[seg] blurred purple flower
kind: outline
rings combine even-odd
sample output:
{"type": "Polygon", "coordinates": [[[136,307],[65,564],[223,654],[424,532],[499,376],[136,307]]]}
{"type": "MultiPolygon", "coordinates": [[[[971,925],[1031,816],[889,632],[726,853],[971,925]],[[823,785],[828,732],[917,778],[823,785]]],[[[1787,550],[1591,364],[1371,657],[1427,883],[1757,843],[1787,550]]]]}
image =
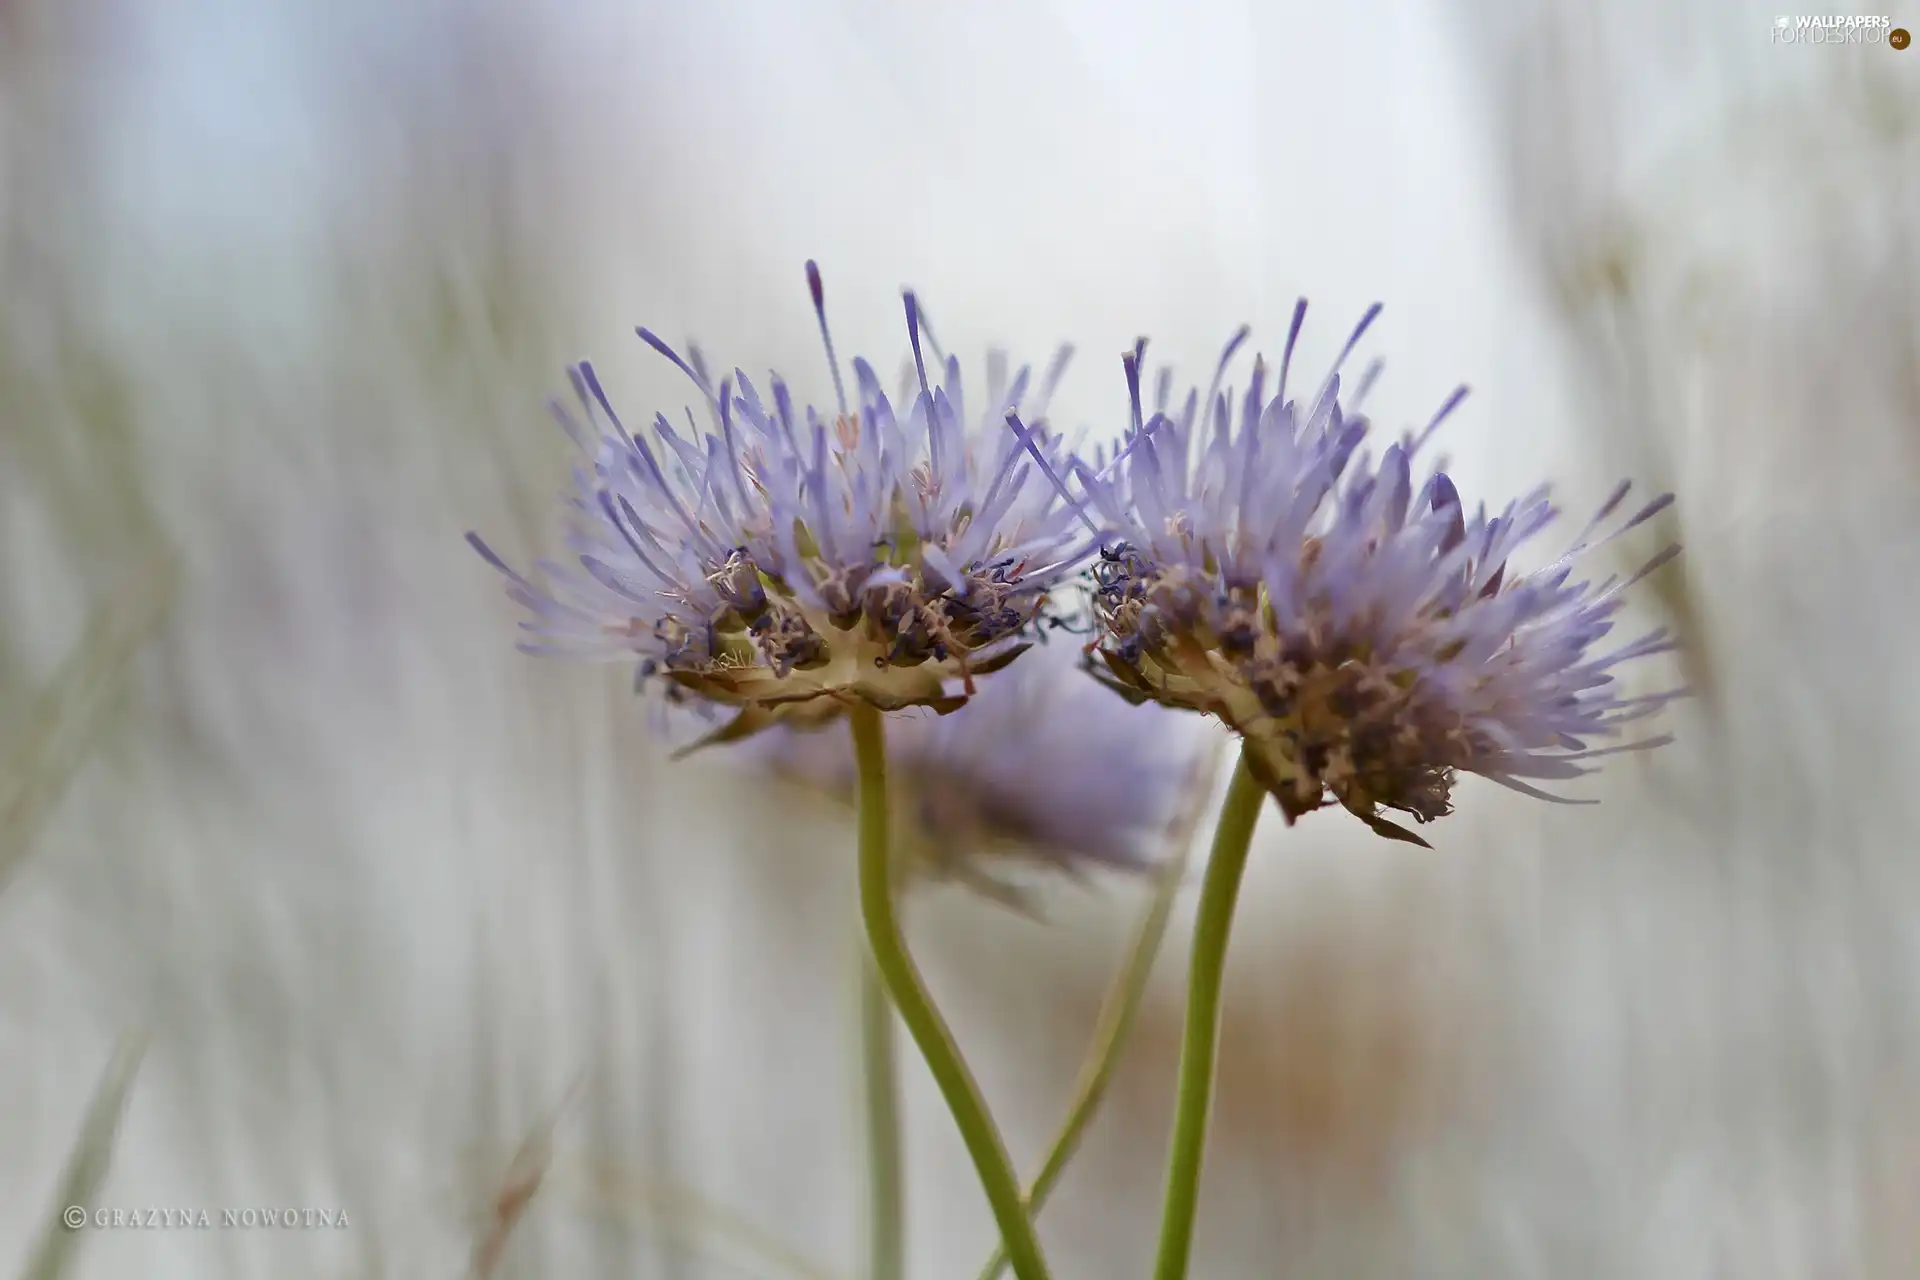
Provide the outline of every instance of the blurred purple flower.
{"type": "Polygon", "coordinates": [[[1532,574],[1510,569],[1509,558],[1557,517],[1544,485],[1491,518],[1483,505],[1468,519],[1452,480],[1436,468],[1414,489],[1414,458],[1466,392],[1458,389],[1417,438],[1408,434],[1375,459],[1361,448],[1371,424],[1358,411],[1377,365],[1342,406],[1339,370],[1381,308],[1371,308],[1303,413],[1287,395],[1287,372],[1306,308],[1296,309],[1272,397],[1259,360],[1239,406],[1238,429],[1221,380],[1247,329],[1229,341],[1208,391],[1169,413],[1170,373],[1160,375],[1154,415],[1142,422],[1140,382],[1144,340],[1125,360],[1133,401],[1133,427],[1113,464],[1070,462],[1090,516],[1115,533],[1094,568],[1100,676],[1130,698],[1213,713],[1243,736],[1249,764],[1291,821],[1335,799],[1383,835],[1425,843],[1379,813],[1397,809],[1424,823],[1448,813],[1455,771],[1475,772],[1526,794],[1553,800],[1529,781],[1578,777],[1601,754],[1660,745],[1666,738],[1590,748],[1679,695],[1627,696],[1616,681],[1617,666],[1671,648],[1664,630],[1603,650],[1627,588],[1678,554],[1670,546],[1625,582],[1573,580],[1573,561],[1664,509],[1670,497],[1653,501],[1597,543],[1592,537],[1629,492],[1621,484],[1564,556],[1532,574]]]}
{"type": "MultiPolygon", "coordinates": [[[[1096,867],[1149,870],[1166,854],[1168,834],[1193,784],[1204,748],[1198,722],[1158,706],[1132,706],[1107,694],[1079,670],[1079,646],[1052,642],[990,682],[960,710],[944,718],[920,710],[890,719],[888,763],[899,846],[924,875],[955,879],[1019,908],[1027,904],[1020,889],[987,869],[997,862],[1024,860],[1074,873],[1096,867]]],[[[855,793],[854,761],[847,735],[783,725],[739,748],[745,761],[850,803],[855,793]]]]}
{"type": "MultiPolygon", "coordinates": [[[[515,573],[474,534],[468,539],[509,581],[509,595],[530,612],[528,652],[639,662],[640,677],[661,676],[678,696],[739,709],[712,740],[742,737],[783,718],[832,719],[854,697],[890,711],[920,704],[951,712],[973,692],[973,680],[1018,656],[1051,591],[1084,563],[1096,545],[1002,420],[1023,405],[1040,420],[1072,350],[1063,347],[1034,390],[1027,367],[1008,379],[1004,357],[990,359],[982,424],[970,431],[958,360],[945,359],[944,381],[930,383],[921,339],[940,356],[911,292],[904,299],[917,382],[904,413],[898,413],[865,360],[853,360],[858,409],[850,407],[826,321],[820,276],[811,261],[806,269],[838,399],[836,416],[797,408],[779,376],[769,377],[769,402],[744,372],[714,382],[697,347],[684,358],[644,328],[639,335],[689,376],[706,402],[710,425],[677,430],[661,413],[650,434],[627,431],[586,363],[571,372],[586,424],[556,405],[557,418],[589,462],[575,471],[569,544],[578,566],[540,562],[544,586],[515,573]]],[[[1041,426],[1036,443],[1047,467],[1066,466],[1060,440],[1041,426]]]]}

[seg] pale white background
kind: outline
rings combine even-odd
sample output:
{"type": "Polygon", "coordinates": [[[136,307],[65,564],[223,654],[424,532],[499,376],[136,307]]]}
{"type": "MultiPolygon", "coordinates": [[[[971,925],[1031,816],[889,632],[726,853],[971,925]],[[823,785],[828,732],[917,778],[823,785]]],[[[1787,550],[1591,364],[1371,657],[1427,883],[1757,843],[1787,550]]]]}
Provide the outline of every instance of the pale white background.
{"type": "MultiPolygon", "coordinates": [[[[1920,337],[1915,311],[1920,52],[1773,46],[1771,13],[1747,4],[1284,3],[614,4],[255,3],[9,0],[1,6],[6,355],[0,387],[0,730],[24,734],[33,695],[158,544],[178,549],[181,589],[90,756],[0,902],[0,1266],[17,1266],[55,1211],[59,1170],[117,1035],[152,1032],[103,1203],[131,1208],[344,1207],[346,1231],[91,1233],[77,1276],[457,1276],[514,1148],[580,1083],[556,1130],[554,1168],[503,1261],[501,1276],[773,1276],[671,1189],[723,1205],[839,1276],[856,1274],[860,1196],[851,1013],[850,830],[827,814],[796,820],[722,763],[666,764],[620,672],[537,663],[511,651],[513,612],[460,535],[476,526],[516,561],[552,549],[562,451],[540,408],[566,360],[591,356],[632,417],[687,392],[630,334],[639,322],[825,395],[800,263],[821,261],[840,342],[889,370],[903,349],[897,288],[918,286],[952,349],[1080,347],[1062,412],[1116,427],[1125,401],[1117,354],[1141,332],[1196,375],[1243,319],[1273,350],[1297,294],[1313,298],[1302,368],[1319,366],[1376,298],[1384,425],[1418,422],[1461,380],[1476,390],[1446,435],[1463,489],[1497,502],[1550,477],[1579,521],[1621,473],[1676,490],[1685,558],[1640,604],[1686,628],[1683,659],[1646,680],[1691,679],[1703,696],[1669,719],[1682,744],[1590,782],[1598,808],[1550,809],[1468,782],[1432,853],[1381,847],[1334,814],[1263,832],[1235,948],[1220,1109],[1195,1271],[1206,1276],[1760,1278],[1920,1276],[1916,822],[1920,337]]],[[[1140,892],[1125,882],[1052,892],[1044,927],[951,892],[914,903],[915,942],[1025,1165],[1046,1140],[1140,892]]],[[[1184,917],[1108,1113],[1044,1223],[1062,1278],[1146,1273],[1172,1080],[1184,917]]],[[[991,1227],[928,1080],[909,1075],[914,1275],[973,1275],[991,1227]]]]}

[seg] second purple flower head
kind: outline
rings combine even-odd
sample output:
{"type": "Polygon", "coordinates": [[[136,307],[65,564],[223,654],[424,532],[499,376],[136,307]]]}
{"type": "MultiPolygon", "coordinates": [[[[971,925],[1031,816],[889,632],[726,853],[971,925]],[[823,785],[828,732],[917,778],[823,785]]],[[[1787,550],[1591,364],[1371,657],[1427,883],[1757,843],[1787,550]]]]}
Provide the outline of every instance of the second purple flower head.
{"type": "Polygon", "coordinates": [[[1160,375],[1153,414],[1142,411],[1142,342],[1124,359],[1132,396],[1132,425],[1113,462],[1069,460],[1089,525],[1106,535],[1094,573],[1095,673],[1125,697],[1213,714],[1241,735],[1245,763],[1291,821],[1333,800],[1386,836],[1426,843],[1382,814],[1394,809],[1424,824],[1450,812],[1454,776],[1464,770],[1550,800],[1534,783],[1580,776],[1599,755],[1663,744],[1665,737],[1601,746],[1679,694],[1631,695],[1618,682],[1621,665],[1672,647],[1661,630],[1609,646],[1625,589],[1678,554],[1671,546],[1626,581],[1576,579],[1577,558],[1657,514],[1671,499],[1652,501],[1604,538],[1594,537],[1629,492],[1622,483],[1562,556],[1528,573],[1511,560],[1557,517],[1544,486],[1492,516],[1483,505],[1469,515],[1451,479],[1437,467],[1416,481],[1418,454],[1466,392],[1457,390],[1419,435],[1408,434],[1375,455],[1364,446],[1371,426],[1359,410],[1373,371],[1344,400],[1340,369],[1380,309],[1370,309],[1318,390],[1301,402],[1289,397],[1288,375],[1306,304],[1299,303],[1271,393],[1265,364],[1257,360],[1242,397],[1220,389],[1246,329],[1229,342],[1209,389],[1172,406],[1170,373],[1160,375]]]}

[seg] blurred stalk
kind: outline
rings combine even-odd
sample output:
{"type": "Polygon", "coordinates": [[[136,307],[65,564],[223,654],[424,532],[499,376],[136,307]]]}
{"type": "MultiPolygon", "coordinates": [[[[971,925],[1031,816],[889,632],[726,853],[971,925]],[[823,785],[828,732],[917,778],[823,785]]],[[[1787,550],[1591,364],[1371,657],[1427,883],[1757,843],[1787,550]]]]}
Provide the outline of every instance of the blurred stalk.
{"type": "MultiPolygon", "coordinates": [[[[97,232],[87,217],[97,204],[98,116],[93,42],[103,29],[100,6],[63,6],[40,0],[0,0],[0,297],[0,475],[18,488],[5,499],[29,506],[51,526],[61,567],[92,591],[117,583],[159,537],[137,436],[139,401],[131,370],[99,330],[85,300],[97,274],[97,232]]],[[[20,635],[0,627],[0,688],[18,687],[33,676],[19,654],[20,635]]],[[[10,717],[20,709],[10,704],[0,711],[10,717]]]]}
{"type": "MultiPolygon", "coordinates": [[[[1649,230],[1627,204],[1621,169],[1627,130],[1615,99],[1612,31],[1599,11],[1557,2],[1519,16],[1468,3],[1490,17],[1521,22],[1512,42],[1481,43],[1494,51],[1499,125],[1507,134],[1506,183],[1517,229],[1516,243],[1565,329],[1583,386],[1579,403],[1593,406],[1594,423],[1633,479],[1661,491],[1678,491],[1681,479],[1672,444],[1683,437],[1681,382],[1675,356],[1656,339],[1655,312],[1644,278],[1649,230]]],[[[1683,558],[1646,580],[1676,632],[1685,681],[1711,719],[1717,711],[1719,688],[1707,613],[1683,558]]],[[[1649,524],[1659,545],[1682,541],[1689,505],[1682,500],[1649,524]]]]}
{"type": "Polygon", "coordinates": [[[61,1179],[57,1205],[31,1259],[21,1273],[23,1280],[60,1280],[71,1266],[108,1173],[127,1098],[145,1050],[144,1035],[124,1036],[96,1086],[70,1160],[61,1179]]]}
{"type": "Polygon", "coordinates": [[[631,1173],[608,1161],[587,1162],[578,1169],[592,1188],[596,1198],[618,1209],[644,1208],[661,1227],[695,1239],[704,1236],[708,1242],[723,1241],[752,1256],[756,1274],[800,1280],[842,1280],[830,1270],[802,1256],[770,1234],[684,1186],[631,1173]]]}
{"type": "Polygon", "coordinates": [[[566,1111],[580,1091],[581,1081],[578,1077],[551,1114],[533,1128],[516,1151],[489,1208],[484,1229],[476,1241],[470,1261],[470,1280],[492,1280],[500,1265],[514,1231],[534,1201],[546,1177],[553,1161],[553,1134],[566,1111]]]}
{"type": "MultiPolygon", "coordinates": [[[[1217,775],[1217,754],[1211,750],[1194,772],[1189,800],[1170,828],[1168,860],[1159,873],[1157,886],[1136,929],[1123,965],[1102,1003],[1091,1047],[1083,1064],[1066,1117],[1040,1169],[1025,1193],[1030,1215],[1037,1218],[1099,1110],[1139,1012],[1151,974],[1160,953],[1189,861],[1192,840],[1217,775]]],[[[1004,1247],[997,1249],[982,1270],[978,1280],[997,1280],[1007,1263],[1004,1247]]]]}
{"type": "Polygon", "coordinates": [[[139,571],[109,603],[99,608],[83,639],[34,708],[25,729],[0,772],[0,889],[4,887],[29,853],[33,841],[97,739],[139,650],[159,625],[174,592],[177,570],[171,553],[163,551],[139,571]]]}

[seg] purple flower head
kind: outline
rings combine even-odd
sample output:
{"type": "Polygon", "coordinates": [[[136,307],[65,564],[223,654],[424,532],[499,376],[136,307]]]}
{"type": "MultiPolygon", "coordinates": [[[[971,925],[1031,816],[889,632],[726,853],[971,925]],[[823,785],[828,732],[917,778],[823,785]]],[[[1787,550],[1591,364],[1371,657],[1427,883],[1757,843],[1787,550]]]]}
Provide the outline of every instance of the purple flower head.
{"type": "Polygon", "coordinates": [[[1424,823],[1449,813],[1453,777],[1463,769],[1548,800],[1534,782],[1578,777],[1598,755],[1662,744],[1667,738],[1596,747],[1679,695],[1627,696],[1614,675],[1620,664],[1671,648],[1663,630],[1607,648],[1625,590],[1679,552],[1670,546],[1625,582],[1575,579],[1575,560],[1667,507],[1663,496],[1596,541],[1594,536],[1629,492],[1622,483],[1564,555],[1536,572],[1517,572],[1509,560],[1557,517],[1544,486],[1492,517],[1482,505],[1469,517],[1451,479],[1435,465],[1416,483],[1415,458],[1466,392],[1457,390],[1418,436],[1407,434],[1375,456],[1364,447],[1371,424],[1358,411],[1377,365],[1343,402],[1340,368],[1381,308],[1369,309],[1330,373],[1304,403],[1289,398],[1288,369],[1307,304],[1301,301],[1272,388],[1258,360],[1243,396],[1219,390],[1229,362],[1248,334],[1243,328],[1226,347],[1208,392],[1169,410],[1170,374],[1160,375],[1154,414],[1142,421],[1140,366],[1144,342],[1124,359],[1133,397],[1133,426],[1116,460],[1104,467],[1071,461],[1089,516],[1114,532],[1093,569],[1099,676],[1127,697],[1212,713],[1243,736],[1248,763],[1291,821],[1335,799],[1383,835],[1426,843],[1380,814],[1397,809],[1424,823]]]}
{"type": "MultiPolygon", "coordinates": [[[[1029,658],[990,682],[960,710],[943,718],[921,710],[891,718],[888,730],[889,766],[898,842],[921,874],[960,881],[1018,908],[1028,905],[1019,887],[990,869],[1018,859],[1074,873],[1100,867],[1148,871],[1167,852],[1168,836],[1206,750],[1198,723],[1159,706],[1131,706],[1107,694],[1079,673],[1077,645],[1041,645],[1029,658]]],[[[854,761],[847,735],[782,725],[740,748],[752,762],[814,790],[852,802],[855,791],[854,761]]]]}
{"type": "Polygon", "coordinates": [[[824,722],[857,698],[889,711],[919,704],[953,711],[974,691],[973,679],[1014,660],[1054,588],[1076,571],[1096,547],[1046,473],[1071,467],[1061,441],[1042,424],[1031,445],[1008,434],[1001,421],[1023,407],[1041,419],[1071,350],[1063,347],[1037,385],[1026,367],[1008,378],[1004,356],[991,358],[980,419],[970,424],[958,360],[941,356],[912,292],[904,297],[916,377],[897,408],[865,360],[854,359],[853,405],[833,351],[818,270],[809,261],[807,275],[838,398],[837,414],[799,407],[777,374],[761,389],[743,371],[715,381],[697,347],[683,357],[644,328],[639,335],[687,375],[705,402],[707,423],[676,426],[661,413],[648,431],[630,432],[617,416],[590,365],[571,371],[583,419],[556,405],[556,417],[583,454],[574,474],[568,542],[575,564],[540,563],[540,585],[512,570],[473,534],[469,541],[508,579],[510,596],[528,611],[529,651],[638,663],[641,678],[660,677],[672,696],[738,709],[714,739],[740,738],[784,717],[824,722]],[[930,378],[924,346],[937,357],[930,378]]]}

